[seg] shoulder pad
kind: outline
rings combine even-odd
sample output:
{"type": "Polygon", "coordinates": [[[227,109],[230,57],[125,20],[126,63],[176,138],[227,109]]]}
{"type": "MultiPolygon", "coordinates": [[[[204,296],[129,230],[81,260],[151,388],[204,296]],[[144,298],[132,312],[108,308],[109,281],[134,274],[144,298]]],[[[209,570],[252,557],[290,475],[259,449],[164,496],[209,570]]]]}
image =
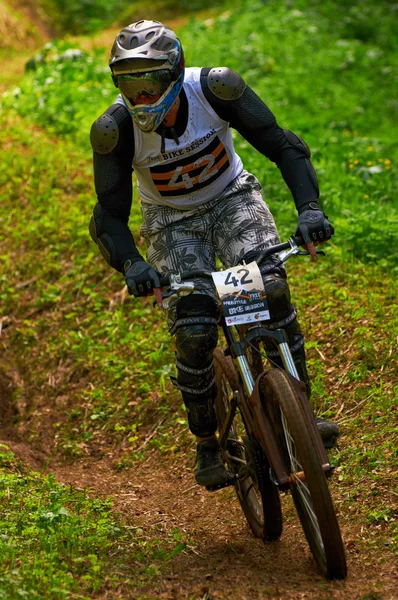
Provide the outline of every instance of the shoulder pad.
{"type": "Polygon", "coordinates": [[[246,84],[241,76],[227,67],[220,67],[218,68],[212,68],[209,72],[207,77],[208,79],[207,83],[210,90],[215,96],[223,100],[236,100],[241,97],[246,87],[246,84]]]}
{"type": "Polygon", "coordinates": [[[93,123],[90,134],[90,139],[93,150],[99,154],[109,154],[116,146],[119,139],[119,126],[114,116],[106,112],[93,123]]]}

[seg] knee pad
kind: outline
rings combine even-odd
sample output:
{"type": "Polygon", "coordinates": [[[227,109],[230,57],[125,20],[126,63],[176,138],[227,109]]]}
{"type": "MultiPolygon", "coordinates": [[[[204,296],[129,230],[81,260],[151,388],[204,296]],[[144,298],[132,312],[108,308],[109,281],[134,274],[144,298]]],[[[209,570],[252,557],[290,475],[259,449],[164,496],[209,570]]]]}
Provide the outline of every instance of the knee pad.
{"type": "Polygon", "coordinates": [[[183,400],[187,410],[190,431],[197,436],[206,437],[213,435],[217,428],[217,423],[214,408],[214,401],[216,394],[216,387],[214,378],[213,351],[217,344],[218,337],[217,316],[217,305],[211,297],[204,294],[193,294],[180,299],[176,308],[176,320],[171,331],[176,334],[176,356],[177,378],[173,382],[181,391],[183,400]]]}
{"type": "MultiPolygon", "coordinates": [[[[305,382],[308,398],[311,392],[309,377],[307,372],[304,345],[304,337],[296,317],[296,312],[295,308],[291,303],[290,291],[286,279],[276,274],[264,276],[264,286],[267,296],[271,319],[266,324],[267,328],[273,330],[281,328],[285,330],[294,362],[296,366],[300,380],[305,382]]],[[[267,349],[267,357],[277,365],[284,368],[278,352],[272,342],[266,342],[265,345],[267,349]]]]}
{"type": "Polygon", "coordinates": [[[204,294],[194,294],[184,297],[178,302],[176,310],[176,320],[171,331],[176,334],[176,341],[177,357],[186,367],[195,369],[205,367],[211,363],[213,351],[217,344],[218,338],[217,315],[217,306],[214,300],[210,297],[204,294]]]}
{"type": "Polygon", "coordinates": [[[270,313],[270,325],[274,324],[278,327],[271,327],[275,328],[283,326],[283,324],[279,325],[279,322],[283,321],[290,316],[293,310],[291,302],[290,290],[286,278],[278,274],[274,273],[272,274],[268,274],[263,277],[264,287],[267,298],[268,306],[270,313]]]}
{"type": "Polygon", "coordinates": [[[214,407],[214,402],[217,391],[214,375],[214,369],[212,359],[208,366],[201,369],[189,367],[185,366],[176,356],[176,364],[178,373],[177,378],[171,378],[173,383],[181,392],[183,401],[187,411],[189,428],[192,433],[201,437],[207,437],[213,435],[217,428],[217,422],[214,407]]]}

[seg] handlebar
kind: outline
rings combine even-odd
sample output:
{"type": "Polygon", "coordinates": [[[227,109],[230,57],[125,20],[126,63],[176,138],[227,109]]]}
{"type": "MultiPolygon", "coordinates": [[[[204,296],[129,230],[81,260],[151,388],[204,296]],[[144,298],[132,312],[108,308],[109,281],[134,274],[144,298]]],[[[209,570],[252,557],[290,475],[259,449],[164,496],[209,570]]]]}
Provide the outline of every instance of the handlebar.
{"type": "Polygon", "coordinates": [[[289,240],[289,241],[278,244],[267,248],[261,251],[259,255],[257,256],[256,261],[259,264],[265,259],[272,255],[287,249],[300,246],[304,244],[304,240],[301,235],[300,236],[292,237],[289,240]]]}
{"type": "MultiPolygon", "coordinates": [[[[259,264],[271,256],[282,252],[288,249],[288,251],[280,261],[281,265],[288,258],[294,254],[300,254],[299,247],[305,244],[304,239],[300,236],[294,236],[287,241],[267,248],[259,252],[256,258],[256,262],[259,264]]],[[[212,279],[212,275],[210,271],[198,270],[192,270],[188,271],[185,271],[179,274],[178,277],[179,282],[200,278],[212,279]]],[[[161,288],[170,286],[171,277],[175,278],[175,275],[168,274],[160,277],[160,286],[161,288]]],[[[317,254],[324,254],[324,251],[317,251],[317,254]]],[[[302,254],[309,254],[305,252],[302,254]]],[[[274,268],[277,265],[273,265],[274,268]]]]}
{"type": "MultiPolygon", "coordinates": [[[[189,280],[197,278],[203,278],[212,279],[211,271],[197,270],[192,270],[190,271],[185,271],[179,274],[179,279],[182,281],[189,280]]],[[[169,287],[171,280],[171,275],[167,274],[159,278],[160,282],[160,288],[169,287]]]]}

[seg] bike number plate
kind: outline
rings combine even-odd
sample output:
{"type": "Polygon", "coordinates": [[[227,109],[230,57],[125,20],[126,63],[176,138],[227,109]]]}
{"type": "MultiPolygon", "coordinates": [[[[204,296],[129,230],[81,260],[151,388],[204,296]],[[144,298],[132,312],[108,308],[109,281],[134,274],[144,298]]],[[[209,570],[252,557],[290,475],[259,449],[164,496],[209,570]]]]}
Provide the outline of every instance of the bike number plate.
{"type": "Polygon", "coordinates": [[[270,315],[262,278],[259,268],[255,261],[247,265],[240,265],[225,270],[212,273],[212,277],[218,293],[221,302],[227,325],[230,326],[248,323],[253,323],[270,319],[270,315]]]}

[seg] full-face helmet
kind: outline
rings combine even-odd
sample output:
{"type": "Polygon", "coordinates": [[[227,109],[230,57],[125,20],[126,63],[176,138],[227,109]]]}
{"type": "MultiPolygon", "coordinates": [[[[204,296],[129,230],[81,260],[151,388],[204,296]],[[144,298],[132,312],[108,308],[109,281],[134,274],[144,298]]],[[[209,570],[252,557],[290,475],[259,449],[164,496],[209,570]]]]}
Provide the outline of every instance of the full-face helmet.
{"type": "Polygon", "coordinates": [[[157,21],[141,20],[126,27],[118,34],[112,47],[109,64],[115,86],[119,88],[127,108],[138,126],[142,131],[149,132],[154,131],[163,120],[181,91],[184,75],[184,57],[182,47],[175,33],[167,26],[157,21]],[[154,103],[138,103],[143,96],[149,98],[154,97],[154,103]]]}

